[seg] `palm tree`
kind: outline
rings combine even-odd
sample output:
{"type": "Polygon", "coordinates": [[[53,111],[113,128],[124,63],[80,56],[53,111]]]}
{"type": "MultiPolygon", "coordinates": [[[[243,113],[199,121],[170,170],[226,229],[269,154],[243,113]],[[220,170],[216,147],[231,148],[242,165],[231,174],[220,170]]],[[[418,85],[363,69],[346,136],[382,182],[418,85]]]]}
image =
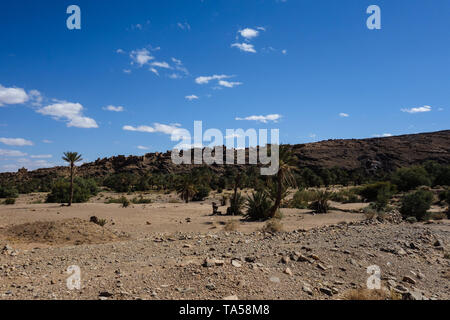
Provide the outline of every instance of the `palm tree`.
{"type": "Polygon", "coordinates": [[[64,152],[64,156],[61,158],[65,161],[69,163],[70,167],[70,197],[68,206],[72,206],[71,205],[73,201],[73,186],[74,178],[75,164],[83,160],[81,155],[76,152],[64,152]]]}
{"type": "Polygon", "coordinates": [[[182,177],[176,189],[177,192],[186,203],[188,203],[190,198],[197,192],[194,180],[192,176],[188,174],[182,177]]]}
{"type": "Polygon", "coordinates": [[[296,169],[297,158],[294,156],[288,146],[280,145],[279,150],[279,166],[278,171],[276,177],[276,195],[274,204],[270,210],[270,218],[273,218],[281,204],[282,199],[285,192],[285,185],[294,185],[295,183],[294,179],[291,172],[296,169]]]}

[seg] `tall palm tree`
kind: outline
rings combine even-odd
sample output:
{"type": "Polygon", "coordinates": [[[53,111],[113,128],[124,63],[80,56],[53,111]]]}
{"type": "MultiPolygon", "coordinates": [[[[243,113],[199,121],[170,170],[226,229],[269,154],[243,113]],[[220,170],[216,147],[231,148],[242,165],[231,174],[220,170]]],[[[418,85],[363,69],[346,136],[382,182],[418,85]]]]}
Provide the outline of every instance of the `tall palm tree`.
{"type": "Polygon", "coordinates": [[[276,175],[276,195],[274,204],[270,210],[270,218],[274,217],[281,204],[281,202],[286,190],[285,187],[289,185],[294,185],[295,183],[294,179],[292,175],[292,171],[296,169],[297,159],[292,153],[289,147],[284,145],[280,145],[279,150],[279,166],[278,171],[276,175]]]}
{"type": "Polygon", "coordinates": [[[72,206],[71,205],[73,201],[73,186],[74,178],[75,164],[83,160],[81,155],[76,152],[64,152],[64,156],[61,158],[65,161],[69,163],[70,167],[70,197],[68,206],[72,206]]]}
{"type": "Polygon", "coordinates": [[[188,203],[190,198],[197,192],[195,185],[195,182],[192,176],[193,175],[188,174],[188,175],[183,176],[180,180],[179,184],[177,185],[176,190],[177,192],[186,203],[188,203]]]}

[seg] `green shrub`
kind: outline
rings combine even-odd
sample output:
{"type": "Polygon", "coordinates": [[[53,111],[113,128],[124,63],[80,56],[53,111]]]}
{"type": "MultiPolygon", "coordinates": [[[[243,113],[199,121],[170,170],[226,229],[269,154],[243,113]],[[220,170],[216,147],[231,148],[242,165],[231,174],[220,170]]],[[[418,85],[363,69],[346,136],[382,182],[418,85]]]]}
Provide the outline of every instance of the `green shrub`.
{"type": "Polygon", "coordinates": [[[0,198],[17,198],[19,194],[17,189],[13,187],[1,186],[0,187],[0,198]]]}
{"type": "Polygon", "coordinates": [[[262,221],[267,220],[270,216],[270,210],[273,205],[273,203],[268,196],[266,192],[258,191],[259,192],[254,192],[247,198],[246,203],[247,212],[246,213],[245,218],[249,220],[256,221],[262,221]]]}
{"type": "Polygon", "coordinates": [[[3,203],[6,205],[14,205],[16,201],[16,199],[14,198],[9,198],[5,199],[3,203]]]}
{"type": "MultiPolygon", "coordinates": [[[[152,203],[152,200],[150,199],[143,198],[143,196],[141,195],[138,197],[136,197],[131,200],[132,203],[135,204],[148,204],[152,203]]],[[[123,202],[124,201],[120,202],[123,203],[123,202]]]]}
{"type": "Polygon", "coordinates": [[[411,223],[416,223],[417,221],[418,220],[414,217],[412,216],[408,217],[404,220],[407,222],[413,224],[411,223]]]}
{"type": "Polygon", "coordinates": [[[427,217],[427,212],[431,206],[433,199],[433,193],[427,190],[419,189],[419,190],[412,192],[408,194],[403,197],[401,206],[400,210],[401,214],[405,217],[414,217],[418,220],[423,220],[427,217]]]}
{"type": "Polygon", "coordinates": [[[423,167],[417,166],[413,166],[413,167],[397,169],[395,173],[393,174],[391,179],[392,183],[396,185],[400,191],[409,191],[414,189],[420,186],[431,186],[431,180],[427,171],[423,167]]]}
{"type": "Polygon", "coordinates": [[[122,204],[122,207],[128,207],[130,205],[130,201],[124,196],[119,197],[121,198],[111,199],[108,200],[104,203],[109,204],[122,204]]]}
{"type": "Polygon", "coordinates": [[[129,192],[133,190],[133,186],[137,183],[137,179],[135,175],[128,173],[120,173],[118,174],[114,174],[109,176],[103,181],[103,185],[107,187],[116,192],[122,193],[129,192]]]}
{"type": "Polygon", "coordinates": [[[347,189],[341,190],[332,194],[331,199],[333,201],[343,203],[356,203],[361,202],[361,200],[357,193],[357,189],[355,188],[351,188],[353,189],[347,189]]]}
{"type": "Polygon", "coordinates": [[[196,187],[196,192],[193,197],[192,200],[193,201],[203,201],[208,197],[211,190],[212,189],[208,186],[204,185],[201,185],[196,187]]]}
{"type": "Polygon", "coordinates": [[[245,200],[243,196],[238,192],[237,194],[236,192],[236,197],[233,195],[230,199],[230,205],[227,209],[227,215],[241,215],[243,214],[242,210],[243,210],[245,204],[245,200]]]}
{"type": "Polygon", "coordinates": [[[330,192],[324,191],[318,191],[317,194],[317,199],[311,203],[308,207],[308,208],[312,210],[316,213],[327,213],[329,209],[329,205],[328,201],[329,201],[332,195],[330,192]]]}
{"type": "Polygon", "coordinates": [[[358,191],[359,195],[365,200],[369,202],[374,202],[381,199],[381,197],[387,198],[388,200],[397,192],[396,187],[389,182],[376,182],[376,183],[365,185],[361,187],[358,191]]]}
{"type": "Polygon", "coordinates": [[[289,205],[291,208],[304,209],[308,208],[308,203],[317,199],[317,194],[319,193],[315,190],[298,190],[294,195],[289,205]]]}
{"type": "MultiPolygon", "coordinates": [[[[74,179],[73,195],[73,203],[79,203],[86,202],[93,196],[97,195],[99,190],[95,181],[91,179],[84,179],[78,177],[74,179]]],[[[70,181],[61,179],[54,182],[51,191],[48,195],[46,201],[48,203],[68,203],[70,196],[70,181]]]]}

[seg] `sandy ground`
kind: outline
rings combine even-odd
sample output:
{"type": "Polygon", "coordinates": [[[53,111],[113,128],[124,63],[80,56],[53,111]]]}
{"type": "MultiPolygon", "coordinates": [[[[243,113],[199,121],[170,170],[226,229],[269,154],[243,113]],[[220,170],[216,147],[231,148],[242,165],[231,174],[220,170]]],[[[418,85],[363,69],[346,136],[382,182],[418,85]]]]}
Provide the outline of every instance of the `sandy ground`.
{"type": "MultiPolygon", "coordinates": [[[[211,216],[211,201],[219,202],[219,197],[196,203],[180,203],[175,194],[146,194],[156,202],[149,204],[133,204],[126,209],[117,204],[105,204],[106,199],[120,197],[116,194],[102,193],[86,204],[75,204],[71,207],[42,203],[45,194],[22,195],[14,205],[0,205],[0,299],[221,299],[228,296],[234,296],[240,299],[346,299],[350,293],[367,287],[367,267],[377,265],[381,268],[382,289],[380,294],[384,298],[425,299],[450,299],[450,262],[448,252],[450,240],[450,220],[442,220],[434,223],[398,224],[367,220],[360,211],[368,204],[331,204],[338,209],[327,214],[313,215],[307,210],[283,209],[283,231],[275,234],[260,232],[263,223],[241,221],[239,217],[211,216]],[[77,265],[81,272],[81,285],[79,289],[67,288],[67,267],[77,265]],[[104,228],[88,221],[93,215],[107,222],[104,228]],[[224,224],[235,219],[237,228],[233,231],[224,231],[224,224]]],[[[126,195],[131,199],[137,195],[126,195]]]]}
{"type": "MultiPolygon", "coordinates": [[[[239,221],[237,231],[248,233],[256,231],[263,227],[264,222],[245,222],[239,217],[222,216],[218,215],[212,216],[212,200],[219,204],[219,199],[208,199],[202,202],[178,203],[171,203],[167,201],[180,201],[174,194],[165,195],[155,194],[145,196],[159,202],[148,204],[132,204],[125,209],[119,204],[105,204],[106,198],[119,198],[119,194],[103,193],[90,202],[81,204],[73,204],[72,207],[62,206],[58,204],[34,203],[45,198],[45,194],[34,194],[20,196],[15,205],[5,206],[0,206],[0,228],[13,224],[20,224],[39,221],[56,221],[71,218],[78,218],[88,221],[92,215],[107,220],[107,225],[112,227],[116,230],[127,233],[133,238],[139,238],[153,233],[170,234],[176,232],[198,232],[202,233],[223,231],[223,226],[230,220],[239,221]]],[[[353,213],[334,210],[325,215],[313,215],[310,210],[290,209],[282,209],[284,231],[290,231],[301,229],[310,229],[314,227],[344,222],[359,221],[365,218],[362,213],[353,213]]],[[[356,211],[365,207],[365,203],[342,204],[332,203],[334,207],[356,211]]],[[[138,194],[126,195],[130,200],[138,194]]],[[[219,211],[225,212],[227,207],[219,207],[219,211]]],[[[18,247],[22,247],[20,241],[16,241],[18,247]]]]}

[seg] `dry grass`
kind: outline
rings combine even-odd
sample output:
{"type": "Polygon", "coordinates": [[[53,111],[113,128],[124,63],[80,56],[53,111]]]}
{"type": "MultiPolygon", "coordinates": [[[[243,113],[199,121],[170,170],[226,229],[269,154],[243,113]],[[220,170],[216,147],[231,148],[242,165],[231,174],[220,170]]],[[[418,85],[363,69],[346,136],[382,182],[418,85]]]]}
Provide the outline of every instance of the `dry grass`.
{"type": "Polygon", "coordinates": [[[227,222],[224,226],[224,230],[229,232],[234,231],[236,231],[238,227],[238,223],[234,220],[231,220],[227,222]]]}
{"type": "Polygon", "coordinates": [[[374,290],[359,288],[361,289],[355,289],[347,291],[344,295],[344,300],[350,300],[354,301],[359,300],[400,300],[402,299],[401,295],[393,291],[378,289],[380,290],[374,290]]]}
{"type": "Polygon", "coordinates": [[[283,230],[283,226],[279,219],[270,219],[272,220],[268,220],[262,228],[261,231],[264,232],[269,232],[273,233],[280,232],[283,230]]]}

